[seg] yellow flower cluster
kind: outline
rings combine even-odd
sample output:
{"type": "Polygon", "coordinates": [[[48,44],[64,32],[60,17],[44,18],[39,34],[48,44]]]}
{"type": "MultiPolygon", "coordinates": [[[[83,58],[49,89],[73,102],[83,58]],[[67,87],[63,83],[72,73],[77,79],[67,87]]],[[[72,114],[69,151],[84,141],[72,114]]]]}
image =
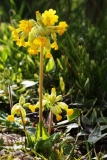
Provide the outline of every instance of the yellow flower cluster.
{"type": "Polygon", "coordinates": [[[14,105],[11,111],[11,115],[8,115],[7,119],[11,122],[15,121],[14,120],[14,115],[18,115],[23,114],[21,115],[23,118],[24,120],[26,116],[26,112],[24,108],[18,103],[14,105]]]}
{"type": "Polygon", "coordinates": [[[7,119],[11,122],[15,121],[14,120],[14,116],[17,115],[21,115],[21,116],[23,119],[23,121],[26,117],[26,112],[23,106],[27,104],[26,102],[25,104],[25,100],[23,96],[21,96],[19,100],[19,103],[17,103],[12,107],[11,111],[11,115],[8,115],[7,119]]]}
{"type": "MultiPolygon", "coordinates": [[[[60,95],[56,96],[56,89],[54,88],[52,88],[51,93],[50,95],[46,93],[44,97],[42,102],[43,106],[43,110],[45,106],[52,111],[52,113],[56,115],[56,120],[59,121],[63,118],[62,117],[60,114],[62,113],[62,110],[65,110],[68,116],[71,116],[74,112],[74,110],[73,109],[69,109],[67,104],[63,102],[58,102],[62,99],[62,95],[60,95]]],[[[37,102],[37,104],[35,106],[31,105],[29,105],[29,109],[33,112],[34,112],[36,108],[39,108],[39,102],[37,102]]]]}
{"type": "Polygon", "coordinates": [[[65,21],[59,22],[58,26],[57,24],[56,26],[55,23],[58,22],[58,16],[56,15],[56,11],[52,9],[48,9],[50,10],[46,10],[43,14],[40,14],[38,10],[36,13],[36,17],[37,21],[30,19],[32,20],[21,20],[19,24],[17,29],[16,29],[11,26],[9,26],[9,27],[12,32],[13,40],[17,42],[15,43],[19,46],[23,46],[28,48],[28,52],[31,54],[38,54],[39,51],[40,53],[40,46],[45,47],[46,52],[46,56],[47,58],[51,58],[52,56],[50,52],[51,48],[53,48],[56,50],[58,49],[57,40],[57,34],[62,35],[66,30],[68,26],[65,21]],[[50,42],[53,41],[52,43],[50,42]]]}

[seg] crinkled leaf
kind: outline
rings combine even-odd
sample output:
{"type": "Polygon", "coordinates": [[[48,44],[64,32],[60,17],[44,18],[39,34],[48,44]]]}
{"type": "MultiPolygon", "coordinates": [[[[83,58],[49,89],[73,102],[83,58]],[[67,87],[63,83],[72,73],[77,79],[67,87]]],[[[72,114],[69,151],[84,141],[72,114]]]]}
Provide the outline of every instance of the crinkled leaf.
{"type": "Polygon", "coordinates": [[[107,125],[101,125],[100,128],[101,131],[107,129],[107,125]]]}
{"type": "Polygon", "coordinates": [[[88,142],[91,143],[95,144],[96,142],[102,138],[107,135],[107,133],[103,134],[101,134],[100,125],[99,123],[98,123],[92,133],[89,135],[88,142]]]}
{"type": "Polygon", "coordinates": [[[104,120],[107,121],[107,117],[104,117],[102,118],[101,116],[100,118],[97,118],[97,120],[96,121],[100,123],[104,123],[104,120]],[[104,119],[103,119],[104,118],[104,119]]]}
{"type": "Polygon", "coordinates": [[[77,134],[78,136],[89,135],[89,133],[88,133],[84,130],[82,130],[77,134]]]}
{"type": "Polygon", "coordinates": [[[33,135],[31,136],[32,135],[28,132],[26,132],[27,138],[27,143],[28,147],[29,147],[33,148],[34,146],[35,141],[34,140],[34,136],[33,135]]]}
{"type": "MultiPolygon", "coordinates": [[[[42,124],[42,140],[44,140],[48,138],[49,136],[43,123],[42,124]]],[[[40,137],[40,121],[37,125],[36,133],[35,134],[35,140],[37,141],[40,137]]]]}
{"type": "Polygon", "coordinates": [[[62,148],[63,148],[63,154],[65,155],[69,155],[71,150],[72,150],[72,146],[73,148],[72,144],[68,143],[69,144],[64,144],[62,148]]]}
{"type": "Polygon", "coordinates": [[[56,152],[53,152],[52,147],[58,143],[60,139],[61,135],[61,133],[55,133],[51,135],[51,136],[44,140],[42,138],[38,138],[35,143],[35,147],[34,148],[36,152],[38,152],[47,158],[52,157],[55,159],[58,158],[57,157],[58,155],[56,156],[56,154],[56,152]],[[56,157],[55,158],[55,155],[56,157]]]}
{"type": "Polygon", "coordinates": [[[70,131],[70,130],[74,128],[78,128],[78,124],[76,123],[72,123],[68,125],[67,126],[66,133],[70,131]]]}

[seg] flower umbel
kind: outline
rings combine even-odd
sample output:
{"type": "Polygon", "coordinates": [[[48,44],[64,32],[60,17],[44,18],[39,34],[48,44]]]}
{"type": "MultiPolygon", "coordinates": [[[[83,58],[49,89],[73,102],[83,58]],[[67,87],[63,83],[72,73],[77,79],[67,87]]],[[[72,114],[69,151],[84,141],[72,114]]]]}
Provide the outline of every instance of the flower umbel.
{"type": "MultiPolygon", "coordinates": [[[[73,109],[69,109],[67,104],[63,102],[58,102],[62,99],[62,95],[58,95],[57,97],[56,93],[56,89],[54,88],[51,89],[51,94],[46,93],[44,96],[43,101],[43,109],[47,108],[51,110],[53,114],[57,115],[56,116],[56,120],[59,121],[63,118],[62,117],[60,114],[62,113],[62,110],[65,110],[68,116],[72,115],[74,111],[73,109]]],[[[36,106],[35,104],[36,108],[39,108],[39,102],[37,102],[36,106]]]]}
{"type": "Polygon", "coordinates": [[[21,46],[26,47],[28,47],[28,52],[31,54],[37,54],[40,52],[40,48],[41,46],[45,48],[46,52],[46,57],[49,58],[52,56],[50,52],[52,47],[53,48],[56,50],[58,49],[57,40],[57,33],[60,35],[62,35],[66,30],[68,26],[65,21],[59,22],[59,24],[57,25],[54,24],[58,22],[58,18],[59,18],[56,14],[56,10],[50,9],[45,11],[41,15],[39,11],[36,11],[36,17],[37,21],[33,20],[22,20],[20,21],[17,29],[13,28],[15,27],[9,26],[9,27],[12,32],[13,40],[16,41],[16,44],[21,47],[21,46]],[[51,42],[52,41],[54,42],[51,42]]]}
{"type": "Polygon", "coordinates": [[[12,107],[11,111],[11,115],[8,115],[7,119],[11,122],[12,122],[14,121],[14,117],[15,115],[20,116],[24,119],[26,118],[26,112],[24,108],[24,105],[25,107],[27,103],[25,103],[25,100],[23,96],[21,96],[19,100],[19,103],[17,103],[12,107]]]}

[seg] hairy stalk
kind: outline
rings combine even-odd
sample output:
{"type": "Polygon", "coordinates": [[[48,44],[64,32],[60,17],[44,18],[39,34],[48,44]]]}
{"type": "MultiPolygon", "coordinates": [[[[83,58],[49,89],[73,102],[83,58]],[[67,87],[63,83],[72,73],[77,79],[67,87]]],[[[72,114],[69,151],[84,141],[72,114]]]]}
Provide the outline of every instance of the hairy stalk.
{"type": "Polygon", "coordinates": [[[39,82],[39,100],[40,104],[39,111],[39,115],[40,129],[40,137],[42,137],[42,97],[43,83],[43,48],[41,45],[40,58],[40,69],[39,82]]]}
{"type": "Polygon", "coordinates": [[[11,88],[9,84],[8,87],[9,96],[10,108],[10,113],[12,108],[13,107],[13,103],[12,99],[11,88]]]}
{"type": "MultiPolygon", "coordinates": [[[[24,121],[21,110],[20,113],[20,114],[23,126],[25,135],[26,135],[26,129],[24,121]]],[[[25,149],[27,145],[26,137],[25,140],[25,149]]]]}
{"type": "Polygon", "coordinates": [[[51,130],[53,117],[52,111],[50,109],[49,118],[49,123],[48,134],[50,135],[51,134],[51,130]]]}

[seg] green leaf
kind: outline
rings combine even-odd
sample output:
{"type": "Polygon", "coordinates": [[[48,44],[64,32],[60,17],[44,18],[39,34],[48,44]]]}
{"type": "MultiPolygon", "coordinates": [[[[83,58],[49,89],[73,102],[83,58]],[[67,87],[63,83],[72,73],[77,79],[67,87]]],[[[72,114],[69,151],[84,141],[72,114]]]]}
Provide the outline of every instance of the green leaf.
{"type": "Polygon", "coordinates": [[[85,125],[91,125],[91,123],[89,119],[85,116],[82,116],[82,123],[85,125]]]}
{"type": "Polygon", "coordinates": [[[107,133],[103,134],[101,134],[100,125],[99,123],[98,123],[91,134],[90,134],[88,138],[88,142],[91,143],[95,144],[96,142],[102,138],[107,135],[107,133]]]}
{"type": "Polygon", "coordinates": [[[49,137],[53,145],[57,143],[59,141],[62,134],[61,132],[57,132],[59,133],[55,133],[53,134],[49,137]]]}
{"type": "Polygon", "coordinates": [[[55,62],[53,58],[54,57],[50,58],[46,66],[46,72],[50,72],[51,71],[55,68],[55,62]]]}
{"type": "Polygon", "coordinates": [[[85,90],[88,91],[89,89],[89,79],[88,77],[84,85],[85,90]]]}
{"type": "Polygon", "coordinates": [[[79,136],[88,135],[90,134],[85,131],[87,130],[81,130],[77,135],[79,136]]]}
{"type": "Polygon", "coordinates": [[[30,62],[34,67],[35,65],[33,61],[29,55],[27,55],[27,59],[29,63],[30,62]]]}
{"type": "MultiPolygon", "coordinates": [[[[42,124],[42,140],[44,140],[48,138],[49,136],[43,123],[42,124]]],[[[40,137],[40,121],[37,125],[37,127],[35,135],[35,140],[38,140],[40,137]]]]}
{"type": "Polygon", "coordinates": [[[94,125],[96,123],[97,117],[97,113],[95,109],[94,108],[91,116],[90,119],[92,125],[94,125]]]}
{"type": "Polygon", "coordinates": [[[67,119],[70,121],[74,120],[76,118],[80,115],[81,111],[80,109],[74,108],[74,110],[73,108],[74,112],[71,116],[67,116],[67,119]]]}
{"type": "Polygon", "coordinates": [[[63,67],[59,59],[57,57],[57,62],[61,70],[63,70],[63,67]]]}
{"type": "Polygon", "coordinates": [[[104,120],[107,121],[107,117],[104,117],[102,118],[101,116],[100,118],[97,118],[96,122],[99,122],[99,123],[104,123],[104,120]],[[104,119],[103,118],[104,118],[104,119]]]}
{"type": "Polygon", "coordinates": [[[78,128],[79,127],[77,123],[72,123],[68,125],[67,124],[66,134],[68,132],[73,128],[78,128]]]}
{"type": "Polygon", "coordinates": [[[76,97],[76,100],[74,100],[78,103],[82,103],[83,105],[84,101],[84,96],[81,91],[81,90],[82,89],[78,90],[76,97]]]}
{"type": "Polygon", "coordinates": [[[27,138],[27,143],[28,147],[29,147],[33,148],[35,143],[34,142],[33,135],[31,136],[32,135],[28,132],[26,132],[27,138]]]}
{"type": "Polygon", "coordinates": [[[101,125],[100,128],[101,131],[107,129],[107,125],[101,125]]]}
{"type": "Polygon", "coordinates": [[[67,143],[69,144],[64,144],[62,148],[63,148],[63,151],[64,155],[69,155],[72,148],[73,147],[72,144],[67,143]]]}
{"type": "Polygon", "coordinates": [[[35,128],[34,128],[31,126],[26,126],[27,133],[28,131],[30,134],[30,136],[35,134],[35,128]]]}

